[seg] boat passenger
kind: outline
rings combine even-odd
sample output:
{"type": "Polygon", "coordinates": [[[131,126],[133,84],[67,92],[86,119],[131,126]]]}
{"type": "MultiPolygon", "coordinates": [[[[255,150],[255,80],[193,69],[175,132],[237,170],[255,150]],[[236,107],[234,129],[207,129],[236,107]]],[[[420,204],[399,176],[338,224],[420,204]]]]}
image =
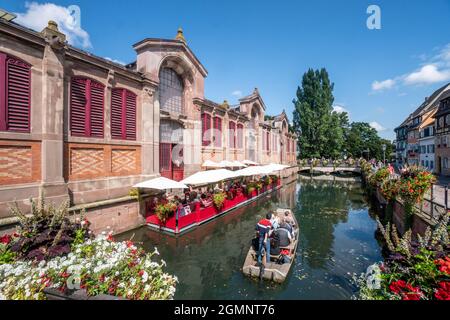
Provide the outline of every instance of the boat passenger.
{"type": "Polygon", "coordinates": [[[272,224],[273,229],[275,230],[279,227],[280,221],[278,215],[274,215],[276,214],[272,215],[272,217],[270,221],[272,224]]]}
{"type": "Polygon", "coordinates": [[[295,222],[292,216],[291,216],[289,211],[285,211],[284,216],[284,222],[288,223],[289,224],[293,227],[295,227],[295,222]]]}
{"type": "Polygon", "coordinates": [[[265,218],[262,219],[257,223],[256,228],[257,232],[257,236],[259,240],[258,261],[259,264],[261,264],[262,260],[263,247],[265,247],[266,253],[266,262],[269,263],[270,261],[270,238],[269,238],[272,227],[272,225],[270,221],[272,217],[272,213],[268,213],[265,218]]]}
{"type": "Polygon", "coordinates": [[[287,223],[286,222],[284,219],[282,219],[279,225],[279,228],[282,228],[288,230],[290,233],[292,237],[293,235],[293,228],[291,224],[287,223]]]}
{"type": "Polygon", "coordinates": [[[288,247],[290,244],[292,240],[292,238],[291,234],[288,229],[282,228],[281,227],[274,231],[274,236],[277,236],[279,240],[279,246],[282,247],[288,247]]]}

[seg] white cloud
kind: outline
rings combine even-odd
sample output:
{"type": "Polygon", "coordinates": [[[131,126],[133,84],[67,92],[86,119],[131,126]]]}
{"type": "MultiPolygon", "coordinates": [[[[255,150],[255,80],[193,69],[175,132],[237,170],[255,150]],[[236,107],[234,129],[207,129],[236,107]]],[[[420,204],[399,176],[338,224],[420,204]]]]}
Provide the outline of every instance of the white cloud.
{"type": "Polygon", "coordinates": [[[370,122],[369,125],[373,128],[378,131],[378,132],[388,130],[385,128],[377,122],[375,121],[372,122],[370,122]]]}
{"type": "Polygon", "coordinates": [[[15,22],[39,32],[47,26],[49,20],[55,21],[58,25],[59,29],[62,33],[66,34],[68,43],[72,45],[79,45],[84,48],[88,48],[92,46],[87,32],[81,28],[80,21],[71,15],[69,8],[50,3],[40,4],[36,2],[27,2],[25,6],[27,10],[25,13],[15,13],[17,16],[15,22]]]}
{"type": "Polygon", "coordinates": [[[386,110],[382,107],[378,107],[377,109],[376,107],[376,111],[379,113],[384,113],[385,111],[386,110]]]}
{"type": "Polygon", "coordinates": [[[396,81],[392,79],[386,79],[388,80],[378,81],[374,81],[372,84],[372,90],[375,91],[379,91],[393,88],[396,83],[396,81]]]}
{"type": "Polygon", "coordinates": [[[437,54],[431,55],[422,54],[418,57],[424,62],[416,70],[393,78],[382,81],[374,81],[372,84],[372,91],[379,91],[392,88],[397,84],[402,84],[406,86],[417,85],[424,85],[447,81],[450,80],[450,43],[443,47],[432,50],[439,50],[437,54]]]}
{"type": "Polygon", "coordinates": [[[409,85],[418,84],[431,84],[445,81],[450,80],[450,70],[439,70],[436,65],[429,64],[422,67],[418,71],[408,74],[404,79],[405,84],[409,85]]]}
{"type": "Polygon", "coordinates": [[[104,59],[105,59],[118,64],[124,65],[127,64],[119,60],[110,58],[111,57],[104,57],[104,59]]]}
{"type": "Polygon", "coordinates": [[[342,106],[340,105],[334,105],[333,107],[333,111],[338,113],[342,113],[345,112],[349,113],[349,111],[342,106]]]}
{"type": "Polygon", "coordinates": [[[238,90],[236,90],[231,93],[233,96],[237,96],[238,97],[242,96],[242,91],[238,90]]]}

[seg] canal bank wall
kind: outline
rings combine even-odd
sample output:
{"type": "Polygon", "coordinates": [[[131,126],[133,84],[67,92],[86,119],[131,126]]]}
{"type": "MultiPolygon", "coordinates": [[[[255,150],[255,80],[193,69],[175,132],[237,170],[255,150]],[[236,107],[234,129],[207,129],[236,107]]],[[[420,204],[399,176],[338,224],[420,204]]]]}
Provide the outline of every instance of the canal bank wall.
{"type": "MultiPolygon", "coordinates": [[[[147,196],[143,195],[139,200],[136,197],[128,196],[116,199],[101,201],[84,205],[73,206],[69,209],[70,219],[74,219],[79,218],[82,210],[85,210],[84,216],[91,224],[90,228],[94,234],[98,234],[104,231],[113,231],[113,235],[135,229],[146,224],[146,215],[145,200],[147,196]]],[[[0,218],[0,235],[13,232],[18,223],[17,217],[0,218]]],[[[279,172],[282,181],[281,186],[289,183],[297,179],[297,173],[298,169],[295,165],[279,172]]]]}
{"type": "Polygon", "coordinates": [[[370,185],[366,176],[362,175],[364,186],[369,196],[373,201],[381,220],[386,223],[389,222],[395,225],[400,234],[404,234],[407,230],[411,229],[413,236],[418,234],[423,235],[428,227],[432,227],[436,225],[438,219],[445,208],[441,208],[431,201],[424,200],[421,204],[417,204],[412,215],[406,213],[404,202],[399,199],[397,199],[390,201],[384,198],[379,188],[375,188],[370,185]]]}

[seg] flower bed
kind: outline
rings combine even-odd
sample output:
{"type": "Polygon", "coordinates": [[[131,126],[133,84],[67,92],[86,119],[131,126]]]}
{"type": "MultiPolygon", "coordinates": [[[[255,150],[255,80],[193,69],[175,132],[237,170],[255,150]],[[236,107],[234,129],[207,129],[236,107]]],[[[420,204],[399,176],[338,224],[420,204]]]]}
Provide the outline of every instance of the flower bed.
{"type": "Polygon", "coordinates": [[[450,300],[450,249],[448,229],[448,214],[439,223],[433,232],[429,227],[423,237],[419,235],[417,241],[411,240],[411,230],[407,231],[401,238],[398,236],[396,228],[388,223],[385,228],[378,220],[380,230],[384,237],[388,253],[385,262],[370,266],[366,274],[355,278],[360,290],[357,298],[361,299],[392,300],[450,300]]]}
{"type": "Polygon", "coordinates": [[[67,204],[56,210],[53,206],[45,207],[42,199],[39,207],[32,202],[32,214],[30,218],[24,216],[16,206],[14,212],[19,215],[20,226],[14,235],[5,235],[0,238],[0,299],[46,299],[45,289],[55,289],[66,295],[70,290],[83,289],[91,297],[103,294],[130,299],[173,299],[177,278],[164,272],[165,261],[157,262],[153,257],[158,254],[157,249],[152,253],[146,253],[130,241],[114,242],[111,231],[108,235],[104,233],[93,239],[89,230],[89,224],[85,218],[72,222],[67,217],[67,204]]]}
{"type": "Polygon", "coordinates": [[[100,294],[107,294],[132,299],[173,299],[177,278],[163,272],[165,264],[163,260],[159,263],[154,261],[153,256],[158,253],[156,249],[153,253],[145,253],[142,249],[138,249],[132,242],[114,242],[110,236],[101,235],[96,238],[74,246],[73,251],[67,255],[57,257],[47,261],[43,260],[40,262],[19,260],[13,263],[0,265],[0,293],[7,299],[45,299],[44,288],[55,288],[62,292],[66,291],[71,284],[79,284],[79,288],[84,289],[90,297],[100,294]]]}

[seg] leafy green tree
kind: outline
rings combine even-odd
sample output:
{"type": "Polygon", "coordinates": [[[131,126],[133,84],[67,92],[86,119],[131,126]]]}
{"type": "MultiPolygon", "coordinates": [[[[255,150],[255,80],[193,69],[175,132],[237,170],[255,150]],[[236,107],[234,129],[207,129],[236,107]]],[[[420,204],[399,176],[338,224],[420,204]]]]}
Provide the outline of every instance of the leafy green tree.
{"type": "Polygon", "coordinates": [[[298,141],[299,145],[300,154],[302,158],[318,157],[336,157],[340,154],[343,143],[343,131],[340,125],[340,117],[337,113],[333,113],[333,104],[334,98],[332,93],[334,85],[330,80],[326,70],[323,68],[320,70],[315,70],[310,69],[303,75],[301,87],[297,88],[297,98],[293,100],[294,105],[293,126],[295,131],[299,137],[298,141]]]}
{"type": "Polygon", "coordinates": [[[374,158],[378,160],[383,160],[383,154],[382,145],[385,144],[386,148],[385,154],[388,161],[390,155],[393,151],[393,146],[391,141],[379,138],[377,131],[367,123],[363,122],[353,122],[350,127],[346,138],[345,147],[349,156],[357,157],[374,158]]]}

